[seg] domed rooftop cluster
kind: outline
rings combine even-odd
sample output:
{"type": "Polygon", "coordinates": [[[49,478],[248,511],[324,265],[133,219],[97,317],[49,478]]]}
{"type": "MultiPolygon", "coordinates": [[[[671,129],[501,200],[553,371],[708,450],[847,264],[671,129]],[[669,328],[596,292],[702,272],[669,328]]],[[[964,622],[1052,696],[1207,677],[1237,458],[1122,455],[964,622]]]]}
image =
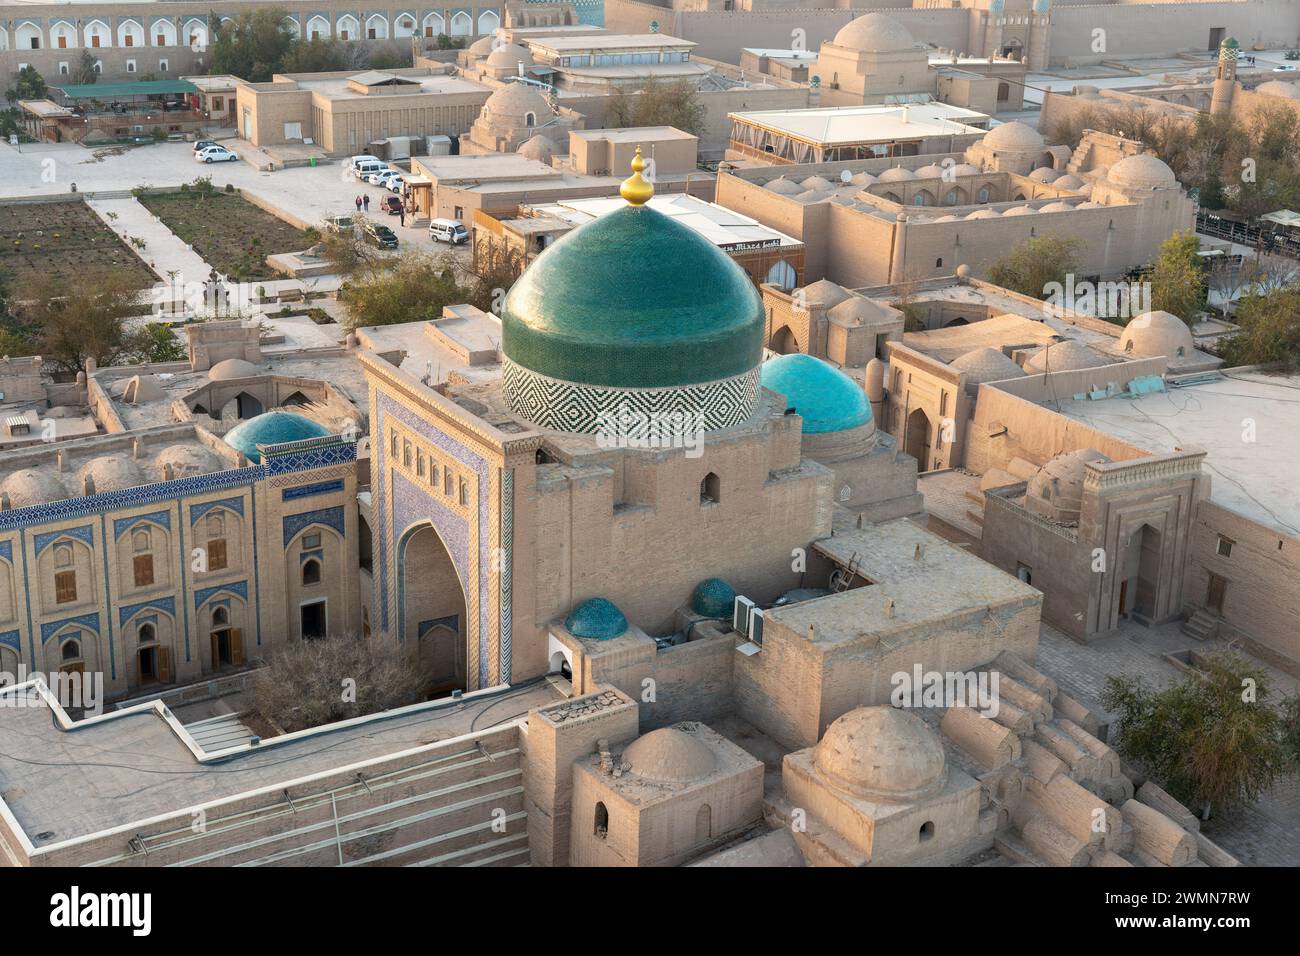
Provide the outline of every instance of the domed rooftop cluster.
{"type": "Polygon", "coordinates": [[[646,205],[654,186],[640,174],[645,164],[638,149],[631,176],[620,190],[628,204],[577,228],[547,248],[512,287],[502,310],[505,393],[513,413],[541,427],[593,435],[603,429],[603,417],[625,407],[629,412],[703,411],[705,429],[726,428],[746,420],[757,406],[764,323],[763,303],[751,279],[734,261],[700,233],[646,205]]]}
{"type": "Polygon", "coordinates": [[[629,765],[630,772],[643,780],[664,785],[679,786],[695,782],[713,774],[717,768],[717,761],[713,751],[694,734],[676,726],[660,728],[640,737],[625,749],[621,761],[629,765]]]}
{"type": "Polygon", "coordinates": [[[838,432],[870,424],[872,420],[871,407],[864,390],[843,372],[818,358],[802,353],[793,353],[766,361],[761,368],[762,386],[785,396],[788,407],[801,416],[803,434],[838,432]]]}
{"type": "Polygon", "coordinates": [[[869,53],[892,53],[915,49],[915,39],[902,23],[882,13],[873,12],[855,19],[839,30],[833,40],[834,45],[869,53]]]}
{"type": "Polygon", "coordinates": [[[256,377],[265,373],[264,369],[246,360],[232,358],[220,361],[210,367],[207,373],[209,381],[223,381],[256,377]]]}
{"type": "Polygon", "coordinates": [[[1045,140],[1035,129],[1020,121],[1013,121],[997,125],[983,137],[980,144],[995,150],[1021,152],[1039,151],[1045,149],[1045,140]]]}
{"type": "Polygon", "coordinates": [[[918,715],[903,710],[878,706],[858,708],[836,719],[830,726],[814,750],[814,765],[833,787],[857,797],[877,802],[905,802],[930,796],[942,789],[946,781],[946,764],[944,750],[937,736],[918,715]]]}
{"type": "Polygon", "coordinates": [[[585,600],[574,607],[564,621],[565,628],[576,637],[595,640],[608,640],[619,636],[628,630],[628,621],[618,607],[606,599],[597,597],[585,600]]]}
{"type": "Polygon", "coordinates": [[[1058,455],[1039,468],[1027,484],[1025,503],[1027,509],[1061,523],[1073,523],[1079,520],[1087,462],[1109,462],[1110,458],[1093,449],[1085,448],[1058,455]]]}
{"type": "Polygon", "coordinates": [[[1120,336],[1119,345],[1122,351],[1136,357],[1147,357],[1164,356],[1171,360],[1190,355],[1195,349],[1195,343],[1188,325],[1176,316],[1166,311],[1153,311],[1139,315],[1130,321],[1120,336]]]}
{"type": "Polygon", "coordinates": [[[1025,361],[1023,368],[1026,373],[1042,373],[1098,367],[1109,364],[1108,360],[1075,340],[1067,339],[1044,347],[1035,352],[1025,361]]]}
{"type": "Polygon", "coordinates": [[[990,347],[983,347],[963,354],[950,363],[950,367],[965,373],[967,388],[987,382],[995,382],[1025,376],[1025,371],[1001,351],[990,347]]]}
{"type": "Polygon", "coordinates": [[[226,444],[240,452],[252,463],[260,463],[262,455],[258,447],[323,437],[332,434],[324,426],[296,413],[280,411],[271,411],[244,421],[230,430],[224,437],[226,444]]]}
{"type": "Polygon", "coordinates": [[[1175,187],[1178,185],[1176,177],[1170,167],[1157,157],[1148,153],[1141,153],[1123,159],[1111,166],[1106,175],[1107,182],[1124,187],[1150,189],[1175,187]]]}
{"type": "Polygon", "coordinates": [[[534,62],[531,52],[527,48],[515,43],[506,43],[498,46],[490,52],[486,60],[488,66],[501,69],[516,69],[521,62],[525,68],[532,66],[534,62]]]}

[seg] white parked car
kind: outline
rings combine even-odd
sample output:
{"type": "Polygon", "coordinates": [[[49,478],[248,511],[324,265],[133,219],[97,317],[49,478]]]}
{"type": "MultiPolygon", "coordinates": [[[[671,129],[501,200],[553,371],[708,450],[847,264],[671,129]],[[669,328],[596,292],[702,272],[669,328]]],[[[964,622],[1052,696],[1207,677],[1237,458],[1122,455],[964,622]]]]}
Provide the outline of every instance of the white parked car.
{"type": "Polygon", "coordinates": [[[379,186],[387,186],[389,180],[395,177],[400,178],[400,171],[392,168],[388,168],[371,174],[367,177],[367,181],[372,185],[379,186]]]}
{"type": "Polygon", "coordinates": [[[236,152],[219,145],[214,145],[195,152],[195,157],[197,161],[205,163],[236,161],[239,157],[236,152]]]}

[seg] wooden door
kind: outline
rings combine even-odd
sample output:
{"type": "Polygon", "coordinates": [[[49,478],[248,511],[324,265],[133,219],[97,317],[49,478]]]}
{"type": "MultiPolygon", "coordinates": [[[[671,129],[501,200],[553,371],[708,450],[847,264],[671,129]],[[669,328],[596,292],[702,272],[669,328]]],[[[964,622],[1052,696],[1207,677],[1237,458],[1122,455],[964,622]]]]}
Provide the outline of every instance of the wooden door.
{"type": "Polygon", "coordinates": [[[237,666],[244,664],[244,651],[242,641],[242,630],[238,629],[233,629],[230,633],[230,643],[231,663],[237,666]]]}
{"type": "Polygon", "coordinates": [[[158,650],[158,675],[160,682],[167,683],[171,681],[172,677],[171,673],[170,648],[161,646],[158,650]]]}
{"type": "Polygon", "coordinates": [[[210,634],[211,650],[211,667],[213,671],[217,670],[221,667],[220,650],[220,644],[218,631],[210,634]]]}
{"type": "Polygon", "coordinates": [[[1227,580],[1215,574],[1210,574],[1207,589],[1206,603],[1207,609],[1217,614],[1221,614],[1226,593],[1227,580]]]}

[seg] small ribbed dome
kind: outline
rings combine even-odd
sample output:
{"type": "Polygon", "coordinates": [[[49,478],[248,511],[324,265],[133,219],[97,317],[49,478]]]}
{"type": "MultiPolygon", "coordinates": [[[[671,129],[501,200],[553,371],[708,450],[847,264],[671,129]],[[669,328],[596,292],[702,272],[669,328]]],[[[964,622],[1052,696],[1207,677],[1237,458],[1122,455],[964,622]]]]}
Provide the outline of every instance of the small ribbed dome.
{"type": "Polygon", "coordinates": [[[719,578],[709,578],[699,583],[694,590],[691,601],[692,610],[696,613],[709,618],[730,617],[736,596],[735,590],[726,582],[719,578]]]}
{"type": "Polygon", "coordinates": [[[1039,208],[1039,212],[1044,213],[1048,213],[1072,211],[1076,207],[1062,200],[1058,200],[1047,204],[1039,208]]]}
{"type": "Polygon", "coordinates": [[[219,381],[254,377],[264,374],[264,369],[245,360],[232,358],[218,362],[208,369],[208,377],[210,381],[219,381]]]}
{"type": "Polygon", "coordinates": [[[473,56],[482,57],[488,56],[492,52],[497,41],[497,36],[489,35],[481,38],[469,46],[467,52],[473,56]]]}
{"type": "Polygon", "coordinates": [[[551,109],[545,97],[536,90],[522,83],[513,82],[506,85],[489,96],[483,108],[491,114],[509,117],[524,117],[529,111],[539,116],[551,114],[551,109]]]}
{"type": "Polygon", "coordinates": [[[981,141],[982,145],[996,150],[1011,151],[1034,151],[1044,149],[1045,142],[1042,136],[1031,127],[1021,121],[1012,121],[1000,125],[991,130],[981,141]]]}
{"type": "Polygon", "coordinates": [[[1038,210],[1030,206],[1026,205],[1011,208],[1001,213],[1005,217],[1010,217],[1036,214],[1038,210]]]}
{"type": "Polygon", "coordinates": [[[877,177],[870,173],[864,171],[855,174],[851,177],[850,182],[855,185],[865,187],[877,182],[877,177]]]}
{"type": "Polygon", "coordinates": [[[173,479],[213,473],[223,469],[223,464],[215,453],[201,446],[192,444],[175,444],[164,448],[155,459],[155,470],[158,480],[163,480],[166,466],[171,465],[173,479]]]}
{"type": "Polygon", "coordinates": [[[952,166],[951,171],[954,176],[980,175],[983,171],[978,166],[968,163],[960,163],[952,166]]]}
{"type": "Polygon", "coordinates": [[[1098,367],[1108,364],[1108,361],[1090,349],[1074,340],[1066,340],[1053,343],[1033,353],[1024,364],[1024,371],[1031,373],[1042,373],[1098,367]]]}
{"type": "Polygon", "coordinates": [[[592,598],[579,603],[564,620],[564,627],[576,637],[598,640],[609,640],[622,634],[628,630],[628,623],[622,612],[611,602],[603,598],[592,598]]]}
{"type": "Polygon", "coordinates": [[[828,308],[832,307],[850,298],[850,293],[841,286],[826,279],[821,279],[806,286],[801,290],[803,301],[811,305],[818,305],[828,308]]]}
{"type": "Polygon", "coordinates": [[[989,208],[980,208],[968,214],[964,217],[967,220],[978,220],[998,218],[1000,214],[996,210],[989,208]]]}
{"type": "Polygon", "coordinates": [[[795,195],[805,191],[803,187],[797,183],[784,177],[779,177],[770,181],[766,185],[767,189],[782,195],[795,195]]]}
{"type": "Polygon", "coordinates": [[[1082,179],[1071,174],[1066,174],[1053,181],[1052,185],[1058,188],[1070,190],[1077,190],[1083,188],[1086,184],[1082,179]]]}
{"type": "Polygon", "coordinates": [[[1276,80],[1272,80],[1261,84],[1254,89],[1255,93],[1279,98],[1290,99],[1300,98],[1300,91],[1294,84],[1276,80]]]}
{"type": "Polygon", "coordinates": [[[1145,153],[1127,157],[1114,164],[1107,173],[1107,181],[1120,186],[1147,188],[1159,188],[1177,185],[1176,177],[1168,165],[1153,155],[1145,153]]]}
{"type": "Polygon", "coordinates": [[[67,490],[57,475],[53,472],[28,468],[15,471],[6,477],[0,484],[0,491],[9,496],[11,508],[23,508],[63,500],[69,497],[67,490]]]}
{"type": "Polygon", "coordinates": [[[834,188],[830,182],[825,178],[817,175],[810,175],[803,180],[798,184],[805,190],[826,190],[834,188]]]}
{"type": "Polygon", "coordinates": [[[938,737],[917,714],[889,707],[878,706],[855,709],[835,720],[815,748],[814,765],[836,788],[872,801],[902,802],[929,796],[941,789],[946,779],[945,755],[938,737]]]}
{"type": "Polygon", "coordinates": [[[877,177],[877,181],[882,183],[908,181],[913,180],[918,177],[910,170],[900,166],[896,166],[885,170],[877,177]]]}
{"type": "Polygon", "coordinates": [[[951,367],[965,373],[967,385],[1000,381],[1012,378],[1022,377],[1026,374],[1016,363],[999,350],[989,347],[983,347],[966,353],[951,362],[951,367]]]}
{"type": "Polygon", "coordinates": [[[1046,184],[1051,183],[1062,176],[1061,172],[1050,167],[1040,167],[1033,170],[1028,174],[1028,178],[1038,182],[1046,184]]]}
{"type": "Polygon", "coordinates": [[[487,65],[494,68],[516,69],[521,60],[525,68],[532,66],[534,62],[530,51],[521,45],[510,43],[495,48],[487,57],[487,65]]]}
{"type": "Polygon", "coordinates": [[[148,483],[136,462],[123,455],[106,455],[93,459],[82,467],[78,474],[79,481],[84,482],[88,476],[94,481],[93,493],[127,490],[148,483]]]}
{"type": "Polygon", "coordinates": [[[944,173],[944,169],[936,164],[930,164],[914,169],[915,178],[922,179],[941,178],[944,173]]]}
{"type": "Polygon", "coordinates": [[[855,19],[839,30],[832,41],[835,45],[872,53],[886,53],[912,50],[915,46],[915,40],[905,26],[897,20],[878,12],[873,12],[855,19]]]}
{"type": "Polygon", "coordinates": [[[224,437],[226,443],[246,456],[251,463],[258,463],[262,460],[257,445],[273,445],[327,436],[331,433],[323,426],[299,414],[282,411],[271,411],[242,422],[229,431],[224,437]]]}
{"type": "Polygon", "coordinates": [[[820,359],[800,352],[777,357],[764,363],[760,370],[762,386],[785,396],[788,408],[793,408],[802,418],[802,432],[810,434],[842,431],[868,424],[872,419],[870,406],[865,391],[846,374],[820,359]]]}
{"type": "Polygon", "coordinates": [[[891,318],[892,312],[872,299],[855,295],[828,310],[828,318],[838,325],[846,327],[859,327],[882,319],[891,318]]]}
{"type": "Polygon", "coordinates": [[[1186,323],[1171,313],[1164,311],[1151,311],[1138,316],[1131,320],[1124,329],[1118,342],[1123,351],[1139,357],[1165,356],[1171,360],[1188,355],[1195,350],[1194,339],[1186,323]]]}
{"type": "Polygon", "coordinates": [[[526,158],[545,163],[549,163],[554,154],[554,145],[550,139],[541,134],[536,134],[519,147],[518,154],[526,158]]]}
{"type": "Polygon", "coordinates": [[[696,736],[677,727],[663,727],[640,737],[625,749],[621,760],[628,764],[632,773],[645,780],[659,784],[683,785],[708,777],[716,770],[716,759],[711,749],[700,741],[696,736]]]}

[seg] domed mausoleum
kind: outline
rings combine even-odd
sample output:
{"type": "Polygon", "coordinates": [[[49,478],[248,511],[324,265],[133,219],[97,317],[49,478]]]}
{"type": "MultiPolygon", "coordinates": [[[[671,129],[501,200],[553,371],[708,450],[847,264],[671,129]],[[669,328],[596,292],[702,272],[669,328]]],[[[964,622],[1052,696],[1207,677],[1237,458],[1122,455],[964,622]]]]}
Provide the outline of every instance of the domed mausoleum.
{"type": "Polygon", "coordinates": [[[234,427],[224,438],[227,444],[241,452],[253,463],[258,463],[262,460],[258,445],[272,445],[327,436],[331,433],[322,425],[295,413],[280,411],[272,411],[247,420],[234,427]]]}
{"type": "Polygon", "coordinates": [[[744,422],[756,409],[763,338],[763,308],[758,292],[743,270],[702,235],[645,205],[654,189],[640,174],[645,165],[639,154],[621,191],[628,205],[572,231],[541,254],[511,289],[502,312],[505,393],[513,412],[540,427],[594,435],[617,414],[646,415],[651,428],[673,415],[703,415],[706,430],[725,428],[744,422]]]}

